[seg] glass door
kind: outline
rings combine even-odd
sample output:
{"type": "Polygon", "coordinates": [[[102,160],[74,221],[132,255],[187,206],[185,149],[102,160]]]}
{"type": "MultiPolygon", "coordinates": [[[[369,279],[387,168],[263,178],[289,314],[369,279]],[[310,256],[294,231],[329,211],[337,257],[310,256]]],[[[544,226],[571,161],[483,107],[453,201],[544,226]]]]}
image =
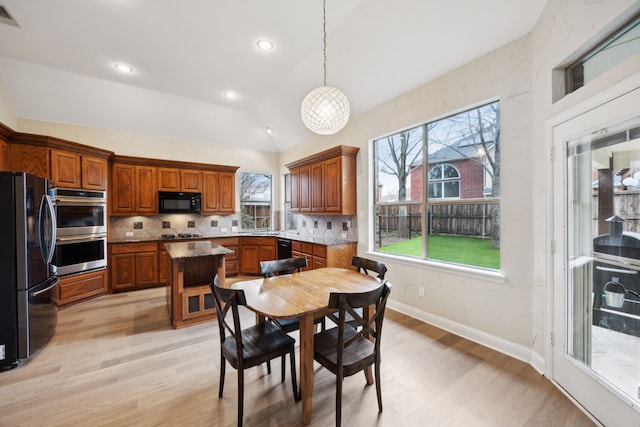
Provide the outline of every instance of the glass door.
{"type": "Polygon", "coordinates": [[[640,425],[640,89],[633,88],[554,127],[554,239],[557,247],[554,256],[554,320],[553,379],[605,425],[640,425]]]}

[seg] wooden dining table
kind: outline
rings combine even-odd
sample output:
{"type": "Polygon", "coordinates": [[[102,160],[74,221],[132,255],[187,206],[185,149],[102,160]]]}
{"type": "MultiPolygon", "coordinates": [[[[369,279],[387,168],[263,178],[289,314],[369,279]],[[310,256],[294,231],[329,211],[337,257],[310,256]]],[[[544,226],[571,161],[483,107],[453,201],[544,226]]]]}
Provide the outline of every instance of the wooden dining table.
{"type": "MultiPolygon", "coordinates": [[[[326,267],[291,274],[232,283],[231,288],[244,290],[248,308],[259,316],[277,319],[299,318],[300,354],[300,388],[302,400],[302,423],[307,424],[311,423],[314,374],[314,336],[315,330],[314,319],[325,315],[331,312],[328,307],[329,296],[331,292],[354,293],[369,291],[380,286],[380,280],[372,276],[343,268],[326,267]]],[[[365,373],[368,383],[372,382],[370,370],[365,373]]],[[[365,317],[369,313],[365,309],[365,317]]]]}

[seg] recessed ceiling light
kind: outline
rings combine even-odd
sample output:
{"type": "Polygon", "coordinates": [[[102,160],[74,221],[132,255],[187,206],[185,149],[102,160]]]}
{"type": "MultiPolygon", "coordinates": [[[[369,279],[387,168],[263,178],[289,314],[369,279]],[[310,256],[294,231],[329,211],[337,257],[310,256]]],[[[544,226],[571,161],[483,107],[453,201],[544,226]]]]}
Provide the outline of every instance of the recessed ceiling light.
{"type": "Polygon", "coordinates": [[[131,67],[125,64],[122,64],[118,63],[120,64],[115,64],[114,67],[119,71],[125,73],[133,73],[134,69],[131,67]]]}
{"type": "Polygon", "coordinates": [[[225,91],[224,93],[223,91],[223,96],[228,99],[236,99],[238,98],[238,94],[236,92],[230,91],[225,91]]]}
{"type": "Polygon", "coordinates": [[[264,40],[260,40],[257,42],[257,46],[262,50],[271,50],[274,46],[272,42],[268,40],[266,40],[262,39],[264,40]]]}
{"type": "Polygon", "coordinates": [[[266,127],[266,132],[270,135],[274,134],[274,130],[272,128],[268,127],[266,127]]]}

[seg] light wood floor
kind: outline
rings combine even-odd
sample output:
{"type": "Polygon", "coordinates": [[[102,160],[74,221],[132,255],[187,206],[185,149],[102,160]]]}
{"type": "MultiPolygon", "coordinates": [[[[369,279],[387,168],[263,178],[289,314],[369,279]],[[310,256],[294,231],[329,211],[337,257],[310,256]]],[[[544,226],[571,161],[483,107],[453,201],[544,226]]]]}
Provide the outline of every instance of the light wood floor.
{"type": "MultiPolygon", "coordinates": [[[[105,296],[60,310],[57,332],[49,346],[18,368],[0,373],[0,426],[233,426],[236,422],[237,396],[236,371],[228,366],[223,399],[217,397],[220,361],[217,324],[212,323],[176,330],[171,329],[165,303],[165,290],[155,289],[105,296]]],[[[593,426],[592,422],[546,379],[524,363],[388,309],[383,334],[382,382],[384,413],[378,414],[375,387],[365,385],[364,376],[360,374],[344,379],[343,426],[593,426]]],[[[267,375],[263,366],[247,371],[244,420],[246,426],[300,426],[301,405],[293,400],[289,376],[284,384],[280,383],[280,362],[275,360],[273,375],[267,375]]],[[[334,426],[335,376],[316,365],[312,426],[334,426]]],[[[246,325],[253,321],[253,314],[247,311],[243,319],[246,325]]]]}

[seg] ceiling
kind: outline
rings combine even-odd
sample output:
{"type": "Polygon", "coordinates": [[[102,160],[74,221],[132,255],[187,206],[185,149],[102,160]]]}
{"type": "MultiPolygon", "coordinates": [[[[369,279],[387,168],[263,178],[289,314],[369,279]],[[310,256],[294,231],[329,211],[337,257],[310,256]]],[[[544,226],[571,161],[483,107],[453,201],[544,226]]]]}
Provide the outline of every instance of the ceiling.
{"type": "MultiPolygon", "coordinates": [[[[309,139],[313,134],[305,128],[300,119],[300,103],[308,92],[323,82],[322,0],[0,0],[20,27],[0,23],[0,75],[17,117],[136,132],[278,152],[309,139]],[[269,39],[276,46],[270,51],[260,51],[256,44],[259,39],[269,39]],[[129,64],[135,71],[125,75],[114,68],[115,63],[129,64]],[[231,90],[239,94],[236,100],[225,99],[222,93],[231,90]],[[266,132],[267,126],[275,131],[271,135],[266,132]]],[[[341,89],[350,100],[352,117],[412,89],[530,32],[547,0],[327,0],[327,84],[341,89]]]]}

